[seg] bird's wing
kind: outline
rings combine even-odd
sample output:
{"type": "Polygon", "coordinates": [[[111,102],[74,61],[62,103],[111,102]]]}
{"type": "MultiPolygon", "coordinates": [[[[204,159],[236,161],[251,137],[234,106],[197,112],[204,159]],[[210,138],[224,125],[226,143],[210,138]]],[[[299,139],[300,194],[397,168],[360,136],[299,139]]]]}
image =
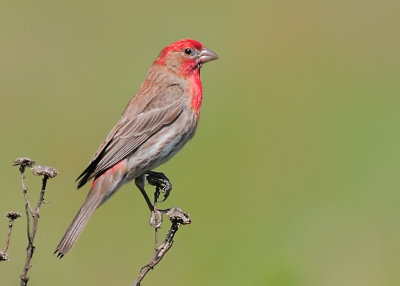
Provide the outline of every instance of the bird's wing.
{"type": "Polygon", "coordinates": [[[135,116],[123,116],[117,124],[111,131],[103,143],[99,147],[88,166],[78,178],[78,188],[82,187],[91,178],[99,176],[114,165],[123,159],[129,154],[133,152],[153,135],[166,125],[170,124],[176,120],[185,108],[185,106],[182,102],[181,98],[184,91],[182,88],[176,85],[171,85],[160,92],[155,96],[145,105],[143,110],[135,116]]]}

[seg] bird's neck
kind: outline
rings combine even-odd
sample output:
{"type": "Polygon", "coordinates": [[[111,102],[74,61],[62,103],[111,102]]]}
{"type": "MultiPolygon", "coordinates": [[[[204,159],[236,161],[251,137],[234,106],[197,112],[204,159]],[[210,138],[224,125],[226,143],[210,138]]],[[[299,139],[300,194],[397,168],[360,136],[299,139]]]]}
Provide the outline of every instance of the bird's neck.
{"type": "Polygon", "coordinates": [[[175,76],[179,78],[184,79],[188,84],[185,89],[188,88],[187,92],[191,95],[191,106],[192,110],[196,113],[197,117],[199,116],[202,99],[202,95],[203,91],[202,84],[200,78],[200,68],[193,69],[189,72],[185,73],[179,72],[174,71],[162,65],[158,65],[156,62],[150,69],[146,78],[146,82],[160,83],[164,82],[168,79],[171,74],[170,71],[175,76]],[[166,70],[170,72],[160,73],[160,66],[164,71],[166,70]]]}

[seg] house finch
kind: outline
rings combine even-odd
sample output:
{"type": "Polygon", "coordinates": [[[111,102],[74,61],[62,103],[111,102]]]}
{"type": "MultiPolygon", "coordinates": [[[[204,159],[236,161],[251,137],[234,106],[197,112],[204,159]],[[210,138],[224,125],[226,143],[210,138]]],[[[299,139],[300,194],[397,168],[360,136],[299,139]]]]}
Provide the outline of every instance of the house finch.
{"type": "MultiPolygon", "coordinates": [[[[55,251],[61,257],[70,251],[95,210],[106,201],[124,184],[133,180],[145,196],[144,187],[146,173],[168,160],[182,148],[194,135],[199,119],[199,113],[202,100],[202,85],[200,79],[200,70],[203,64],[218,58],[216,54],[195,40],[185,39],[173,43],[164,48],[149,69],[146,79],[136,94],[129,102],[120,119],[97,150],[88,166],[79,177],[78,189],[94,177],[94,179],[89,192],[82,206],[65,233],[55,251]]],[[[151,210],[151,204],[148,198],[146,200],[151,210]]]]}

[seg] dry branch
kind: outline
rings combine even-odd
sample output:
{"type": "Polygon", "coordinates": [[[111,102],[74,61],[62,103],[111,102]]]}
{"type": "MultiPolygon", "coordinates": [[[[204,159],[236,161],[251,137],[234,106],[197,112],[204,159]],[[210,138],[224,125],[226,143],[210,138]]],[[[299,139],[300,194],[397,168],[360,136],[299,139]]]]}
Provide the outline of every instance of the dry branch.
{"type": "Polygon", "coordinates": [[[15,220],[21,216],[21,214],[14,212],[8,212],[7,211],[6,216],[9,220],[8,228],[8,232],[5,246],[3,250],[4,251],[0,251],[0,261],[6,261],[10,258],[9,257],[7,253],[9,246],[11,235],[14,223],[14,219],[15,220]]]}
{"type": "Polygon", "coordinates": [[[143,280],[147,273],[157,265],[172,246],[174,237],[181,225],[190,224],[191,222],[190,216],[179,208],[175,207],[164,211],[159,212],[166,213],[169,218],[171,222],[171,226],[164,240],[160,246],[156,248],[155,254],[151,260],[146,266],[142,267],[140,271],[137,280],[131,286],[140,286],[141,281],[143,280]]]}
{"type": "Polygon", "coordinates": [[[35,247],[33,244],[37,229],[40,216],[39,217],[40,208],[44,200],[44,196],[48,179],[55,177],[58,173],[54,168],[45,166],[34,166],[35,162],[28,158],[17,158],[14,162],[14,166],[19,166],[19,170],[21,174],[21,181],[23,194],[25,201],[25,209],[27,220],[27,229],[28,245],[26,249],[26,259],[24,267],[21,275],[20,276],[20,286],[26,286],[30,278],[27,275],[30,268],[32,267],[31,262],[35,249],[35,247]],[[25,184],[25,171],[26,167],[32,167],[33,165],[32,171],[34,175],[43,176],[42,181],[42,185],[40,195],[35,209],[33,209],[27,193],[27,188],[25,184]],[[31,227],[31,217],[33,222],[31,227]]]}

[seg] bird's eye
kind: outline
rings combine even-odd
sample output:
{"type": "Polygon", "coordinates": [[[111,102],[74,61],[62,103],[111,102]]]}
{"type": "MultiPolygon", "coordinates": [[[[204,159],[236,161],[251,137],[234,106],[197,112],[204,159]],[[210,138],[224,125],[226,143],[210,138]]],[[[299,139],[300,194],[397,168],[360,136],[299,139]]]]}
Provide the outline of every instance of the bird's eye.
{"type": "Polygon", "coordinates": [[[188,55],[190,55],[192,52],[192,50],[188,48],[186,48],[184,52],[188,55]]]}

